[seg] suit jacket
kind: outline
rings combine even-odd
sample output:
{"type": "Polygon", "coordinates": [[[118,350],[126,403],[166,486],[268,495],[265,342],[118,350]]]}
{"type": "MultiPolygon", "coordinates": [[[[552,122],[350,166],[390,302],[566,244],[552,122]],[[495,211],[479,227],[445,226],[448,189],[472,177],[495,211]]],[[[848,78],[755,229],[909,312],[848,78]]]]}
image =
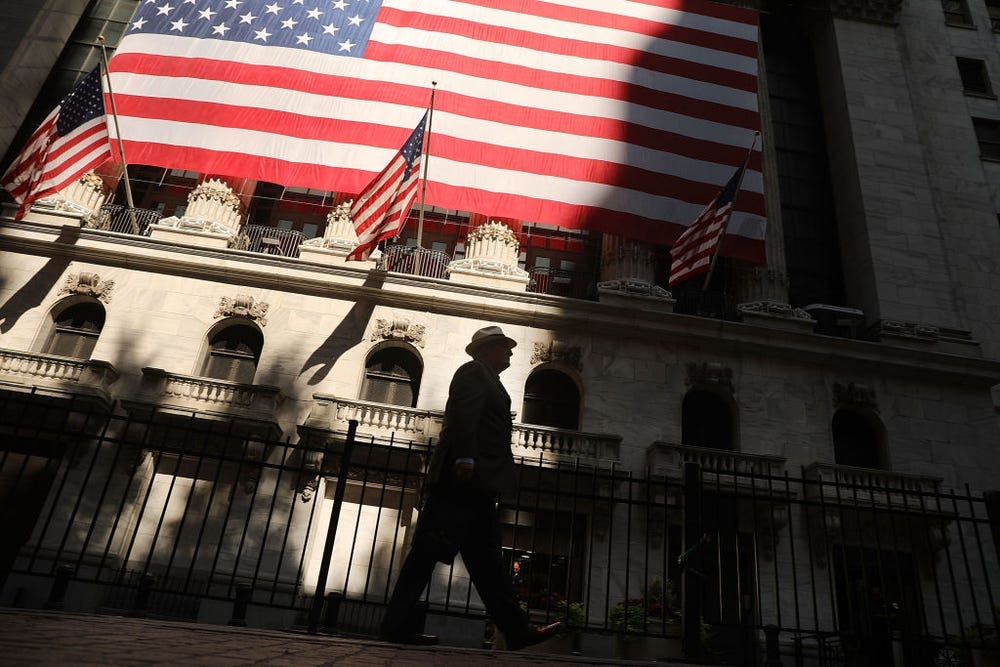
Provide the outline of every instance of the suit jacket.
{"type": "Polygon", "coordinates": [[[492,495],[512,489],[515,479],[515,467],[511,450],[512,421],[510,408],[511,401],[497,374],[481,362],[474,360],[461,366],[454,375],[450,387],[441,437],[432,457],[428,473],[428,480],[431,485],[443,484],[461,486],[452,476],[455,459],[470,457],[475,460],[473,479],[468,485],[474,491],[492,495]]]}

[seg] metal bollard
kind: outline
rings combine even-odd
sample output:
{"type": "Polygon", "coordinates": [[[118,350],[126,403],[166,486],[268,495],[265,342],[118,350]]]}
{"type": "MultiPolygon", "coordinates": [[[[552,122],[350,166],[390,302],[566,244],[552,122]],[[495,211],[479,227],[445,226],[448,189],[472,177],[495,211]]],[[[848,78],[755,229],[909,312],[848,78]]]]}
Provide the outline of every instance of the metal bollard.
{"type": "Polygon", "coordinates": [[[338,620],[341,603],[343,599],[343,593],[339,592],[331,592],[326,595],[326,602],[323,626],[328,633],[336,630],[338,624],[338,620]]]}
{"type": "Polygon", "coordinates": [[[781,662],[779,652],[779,628],[775,625],[767,625],[764,627],[765,639],[765,656],[764,667],[781,667],[781,662]]]}
{"type": "Polygon", "coordinates": [[[43,606],[46,610],[63,610],[65,605],[65,598],[69,583],[74,573],[73,569],[68,566],[62,565],[57,567],[54,573],[54,581],[47,600],[43,606]]]}
{"type": "Polygon", "coordinates": [[[232,617],[228,623],[229,626],[242,627],[247,627],[246,619],[247,611],[252,592],[252,587],[246,583],[238,583],[236,586],[232,617]]]}
{"type": "Polygon", "coordinates": [[[149,599],[152,588],[155,583],[155,578],[152,574],[146,573],[141,577],[134,599],[132,607],[128,615],[135,618],[146,618],[149,599]]]}
{"type": "Polygon", "coordinates": [[[421,601],[415,605],[413,614],[414,624],[413,632],[416,634],[423,634],[425,631],[425,627],[428,609],[427,602],[421,601]]]}

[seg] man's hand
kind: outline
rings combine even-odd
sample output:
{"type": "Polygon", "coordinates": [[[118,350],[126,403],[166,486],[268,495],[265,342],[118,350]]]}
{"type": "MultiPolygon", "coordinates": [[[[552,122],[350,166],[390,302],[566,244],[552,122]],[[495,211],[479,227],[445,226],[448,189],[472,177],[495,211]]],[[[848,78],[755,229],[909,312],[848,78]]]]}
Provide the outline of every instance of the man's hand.
{"type": "Polygon", "coordinates": [[[472,479],[474,467],[474,463],[470,462],[462,462],[456,461],[454,465],[454,474],[456,479],[463,481],[469,481],[472,479]]]}

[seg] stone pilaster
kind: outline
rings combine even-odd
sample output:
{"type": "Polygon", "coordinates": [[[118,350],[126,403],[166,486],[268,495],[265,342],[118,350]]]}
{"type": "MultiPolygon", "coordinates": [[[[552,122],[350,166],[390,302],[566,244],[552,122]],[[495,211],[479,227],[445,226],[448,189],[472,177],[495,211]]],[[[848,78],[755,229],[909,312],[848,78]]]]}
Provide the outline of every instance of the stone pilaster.
{"type": "Polygon", "coordinates": [[[344,263],[347,256],[360,243],[351,216],[351,207],[354,200],[348,200],[335,206],[327,216],[327,225],[323,236],[307,240],[299,246],[300,258],[308,261],[344,263]]]}
{"type": "Polygon", "coordinates": [[[598,284],[598,301],[617,305],[672,312],[674,302],[671,293],[661,287],[655,285],[655,252],[651,244],[634,240],[611,234],[604,234],[602,240],[601,271],[601,280],[598,284]]]}
{"type": "Polygon", "coordinates": [[[96,217],[107,198],[107,189],[103,180],[91,169],[77,180],[59,192],[39,200],[32,205],[32,209],[63,211],[80,215],[86,220],[90,220],[96,217]]]}

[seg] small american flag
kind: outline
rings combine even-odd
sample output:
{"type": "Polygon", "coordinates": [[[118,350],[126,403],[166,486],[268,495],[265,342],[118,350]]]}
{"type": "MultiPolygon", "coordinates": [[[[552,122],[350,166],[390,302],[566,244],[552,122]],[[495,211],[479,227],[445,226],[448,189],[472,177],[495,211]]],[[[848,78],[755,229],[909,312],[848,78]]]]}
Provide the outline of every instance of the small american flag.
{"type": "Polygon", "coordinates": [[[733,175],[715,198],[677,240],[671,249],[672,262],[668,282],[668,286],[710,270],[712,259],[723,235],[734,205],[734,201],[740,189],[746,167],[746,161],[733,175]]]}
{"type": "Polygon", "coordinates": [[[106,161],[111,155],[99,66],[85,77],[44,120],[0,179],[0,183],[21,206],[16,217],[20,218],[34,201],[65,188],[86,172],[106,161]]]}
{"type": "Polygon", "coordinates": [[[422,156],[422,148],[427,117],[426,112],[400,150],[385,168],[362,192],[352,207],[352,217],[360,244],[348,255],[348,259],[367,259],[373,249],[380,241],[398,235],[405,221],[416,193],[422,156]]]}

